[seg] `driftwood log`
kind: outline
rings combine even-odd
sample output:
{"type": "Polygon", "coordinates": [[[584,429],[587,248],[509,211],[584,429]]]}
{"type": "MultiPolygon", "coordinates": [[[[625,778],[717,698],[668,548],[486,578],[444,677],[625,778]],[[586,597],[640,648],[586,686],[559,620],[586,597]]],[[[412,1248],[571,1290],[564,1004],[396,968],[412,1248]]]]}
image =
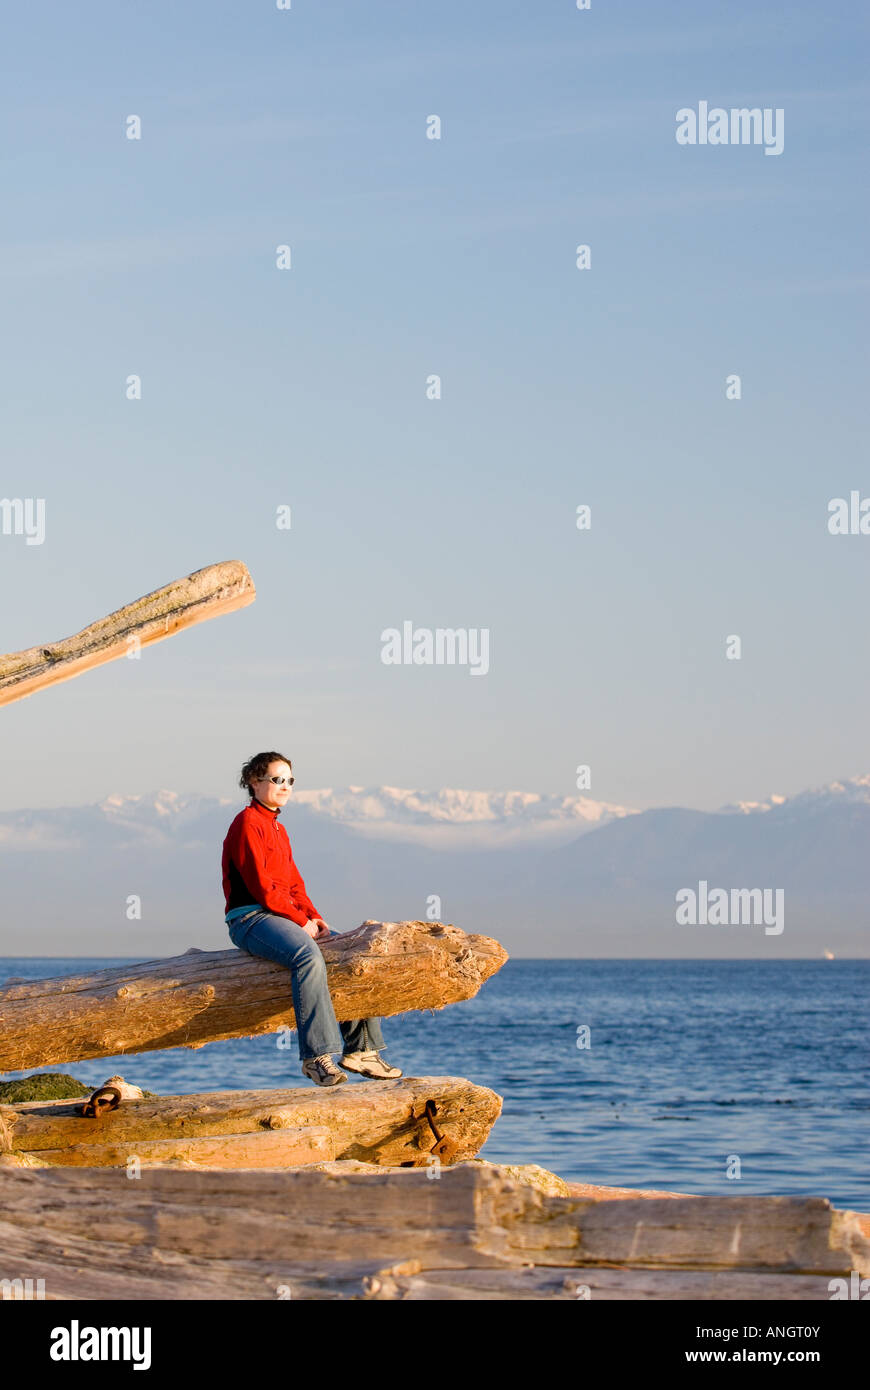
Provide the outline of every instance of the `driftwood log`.
{"type": "Polygon", "coordinates": [[[333,1160],[334,1144],[329,1130],[322,1127],[299,1127],[289,1130],[272,1133],[234,1134],[211,1138],[207,1137],[82,1144],[60,1149],[7,1155],[0,1152],[0,1167],[129,1167],[135,1160],[143,1167],[170,1165],[232,1169],[290,1168],[333,1160]]]}
{"type": "MultiPolygon", "coordinates": [[[[79,975],[8,984],[0,993],[0,1072],[181,1046],[198,1047],[215,1040],[268,1033],[295,1026],[288,970],[235,949],[211,952],[193,949],[181,956],[79,975]]],[[[410,921],[395,923],[371,922],[318,943],[326,961],[329,986],[338,1019],[343,1020],[432,1008],[471,998],[508,957],[503,947],[490,937],[466,934],[452,925],[410,921]]]]}
{"type": "Polygon", "coordinates": [[[47,686],[60,683],[91,669],[128,654],[132,649],[152,644],[198,623],[236,610],[253,602],[257,594],[247,567],[237,560],[211,565],[154,591],[95,622],[71,637],[0,657],[0,705],[9,704],[47,686]]]}
{"type": "Polygon", "coordinates": [[[829,1280],[870,1274],[870,1244],[855,1213],[835,1211],[825,1198],[715,1197],[605,1201],[546,1196],[486,1165],[463,1163],[432,1178],[416,1169],[340,1174],[310,1169],[250,1172],[145,1168],[137,1181],[103,1170],[0,1170],[0,1240],[6,1277],[43,1282],[45,1298],[204,1299],[519,1297],[586,1297],[594,1282],[594,1297],[784,1298],[830,1299],[829,1280]]]}
{"type": "Polygon", "coordinates": [[[335,1159],[354,1159],[381,1165],[425,1164],[435,1141],[425,1117],[426,1101],[435,1101],[438,1127],[459,1146],[452,1163],[471,1158],[480,1150],[501,1110],[501,1097],[460,1077],[421,1077],[398,1080],[351,1082],[336,1088],[305,1087],[263,1091],[229,1091],[130,1101],[98,1119],[85,1119],[77,1114],[77,1103],[52,1101],[0,1107],[0,1157],[26,1155],[52,1165],[77,1166],[125,1165],[135,1155],[144,1165],[169,1161],[185,1161],[220,1167],[283,1167],[335,1159]]]}

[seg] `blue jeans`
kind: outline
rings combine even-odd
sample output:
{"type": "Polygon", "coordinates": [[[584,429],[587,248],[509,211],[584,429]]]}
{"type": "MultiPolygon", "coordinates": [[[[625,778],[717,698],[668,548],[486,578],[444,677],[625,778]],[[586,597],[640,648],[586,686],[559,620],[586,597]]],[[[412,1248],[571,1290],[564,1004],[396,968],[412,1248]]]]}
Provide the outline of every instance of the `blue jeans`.
{"type": "Polygon", "coordinates": [[[289,969],[301,1062],[326,1054],[383,1049],[384,1041],[378,1017],[337,1022],[328,988],[325,961],[317,943],[299,926],[289,919],[269,912],[256,905],[233,910],[226,918],[230,938],[236,947],[252,955],[273,961],[289,969]]]}

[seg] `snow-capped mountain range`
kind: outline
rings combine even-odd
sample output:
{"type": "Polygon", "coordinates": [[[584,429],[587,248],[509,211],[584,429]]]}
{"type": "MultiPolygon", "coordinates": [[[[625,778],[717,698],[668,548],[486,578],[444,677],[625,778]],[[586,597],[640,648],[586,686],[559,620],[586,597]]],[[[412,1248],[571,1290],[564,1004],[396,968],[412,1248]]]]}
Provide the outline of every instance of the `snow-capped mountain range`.
{"type": "MultiPolygon", "coordinates": [[[[386,787],[355,787],[303,791],[295,795],[282,815],[288,825],[301,810],[317,819],[348,828],[359,836],[444,849],[498,848],[511,844],[561,844],[617,818],[635,813],[627,808],[585,798],[512,791],[502,792],[447,789],[432,792],[386,787]]],[[[116,838],[120,834],[156,843],[170,836],[184,838],[205,816],[222,811],[227,821],[245,804],[245,798],[207,797],[163,789],[143,795],[112,794],[93,806],[0,813],[0,847],[72,846],[78,834],[91,835],[101,824],[116,838]]]]}
{"type": "MultiPolygon", "coordinates": [[[[556,848],[620,819],[656,814],[586,797],[515,791],[479,791],[448,788],[432,790],[353,786],[296,792],[283,815],[287,826],[302,812],[314,820],[339,826],[361,837],[443,850],[473,850],[527,847],[556,848]]],[[[245,803],[245,797],[210,797],[164,789],[141,795],[110,794],[98,803],[85,806],[0,812],[0,849],[74,848],[106,833],[111,842],[153,844],[198,839],[196,832],[216,818],[228,821],[245,803]]],[[[765,802],[743,801],[726,805],[711,815],[736,816],[814,814],[851,805],[870,805],[870,774],[834,782],[787,797],[773,793],[765,802]]]]}
{"type": "Polygon", "coordinates": [[[368,836],[417,843],[434,848],[493,847],[519,843],[566,843],[584,832],[635,812],[626,807],[584,798],[515,791],[474,791],[446,788],[434,792],[386,787],[367,788],[352,786],[343,790],[328,789],[298,793],[297,803],[368,836]]]}
{"type": "Polygon", "coordinates": [[[743,801],[723,806],[722,812],[750,814],[769,811],[783,807],[799,810],[804,807],[820,809],[826,806],[842,806],[848,804],[870,804],[870,774],[830,783],[819,788],[806,790],[791,797],[773,794],[764,802],[743,801]]]}
{"type": "MultiPolygon", "coordinates": [[[[670,807],[640,811],[587,798],[508,792],[351,787],[301,792],[281,814],[310,894],[335,930],[346,930],[368,917],[389,920],[432,916],[498,937],[513,954],[545,956],[813,956],[870,954],[870,776],[862,775],[790,796],[729,805],[714,813],[670,807]],[[674,915],[675,893],[704,879],[714,887],[783,890],[787,925],[782,936],[767,936],[756,928],[677,928],[674,915]]],[[[34,955],[173,955],[193,945],[215,950],[227,947],[220,865],[222,840],[244,797],[211,797],[164,790],[146,795],[113,794],[93,805],[0,812],[0,871],[4,908],[0,921],[0,954],[20,954],[23,940],[34,955]],[[141,903],[141,918],[126,915],[131,896],[141,903]]]]}

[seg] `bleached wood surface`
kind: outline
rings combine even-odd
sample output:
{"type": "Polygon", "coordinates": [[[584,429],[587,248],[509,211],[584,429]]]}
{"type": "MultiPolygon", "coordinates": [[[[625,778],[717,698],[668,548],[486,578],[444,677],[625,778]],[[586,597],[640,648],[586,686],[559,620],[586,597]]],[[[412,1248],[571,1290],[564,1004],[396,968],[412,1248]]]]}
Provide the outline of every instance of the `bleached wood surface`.
{"type": "MultiPolygon", "coordinates": [[[[210,952],[193,949],[180,956],[78,975],[14,983],[0,990],[0,1072],[183,1046],[196,1048],[214,1040],[271,1033],[295,1025],[288,969],[234,949],[210,952]]],[[[454,926],[418,921],[392,923],[368,922],[356,929],[319,942],[327,967],[328,982],[337,1017],[342,1020],[440,1007],[472,997],[507,958],[507,951],[493,938],[465,933],[454,926]]]]}
{"type": "Polygon", "coordinates": [[[828,1280],[870,1271],[870,1245],[853,1213],[835,1211],[824,1198],[712,1197],[603,1201],[545,1196],[485,1165],[462,1163],[433,1180],[421,1169],[342,1174],[303,1168],[281,1172],[145,1169],[137,1180],[106,1170],[0,1170],[0,1244],[8,1277],[46,1279],[46,1298],[191,1299],[441,1297],[446,1286],[466,1296],[528,1297],[559,1296],[577,1299],[577,1286],[593,1282],[597,1297],[714,1297],[766,1297],[829,1298],[828,1280]]]}
{"type": "Polygon", "coordinates": [[[58,684],[105,663],[127,655],[134,643],[143,648],[200,622],[228,613],[254,602],[256,590],[246,566],[237,560],[216,563],[164,586],[98,620],[72,636],[15,653],[0,655],[0,706],[11,703],[48,686],[58,684]]]}
{"type": "Polygon", "coordinates": [[[134,1154],[149,1163],[173,1158],[234,1167],[277,1167],[329,1159],[352,1159],[392,1166],[425,1161],[435,1141],[424,1114],[427,1099],[437,1106],[436,1124],[459,1145],[454,1163],[473,1157],[483,1145],[501,1109],[501,1099],[495,1092],[458,1077],[441,1076],[353,1082],[331,1088],[301,1087],[263,1091],[228,1091],[129,1101],[98,1119],[84,1119],[76,1113],[78,1102],[49,1101],[0,1106],[0,1153],[27,1154],[50,1164],[101,1166],[123,1164],[134,1154]],[[329,1138],[312,1146],[312,1157],[294,1157],[294,1134],[308,1139],[314,1130],[329,1138]]]}

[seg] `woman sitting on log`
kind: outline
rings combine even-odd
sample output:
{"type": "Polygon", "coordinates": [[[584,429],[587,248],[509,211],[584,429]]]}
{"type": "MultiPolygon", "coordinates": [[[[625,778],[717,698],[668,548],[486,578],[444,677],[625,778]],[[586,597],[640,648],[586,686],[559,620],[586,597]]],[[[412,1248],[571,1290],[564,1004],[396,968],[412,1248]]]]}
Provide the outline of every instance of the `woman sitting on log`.
{"type": "Polygon", "coordinates": [[[233,945],[251,954],[276,962],[291,970],[291,984],[303,1074],[321,1086],[332,1086],[348,1079],[334,1064],[332,1053],[341,1052],[340,1067],[373,1079],[400,1078],[402,1070],[388,1065],[378,1054],[384,1043],[379,1018],[364,1018],[338,1023],[328,988],[325,961],[315,942],[333,933],[311,902],[293,856],[286,829],[277,820],[294,784],[291,761],[276,751],[255,754],[242,768],[239,785],[248,790],[250,802],[233,820],[223,844],[222,865],[227,924],[233,945]]]}

